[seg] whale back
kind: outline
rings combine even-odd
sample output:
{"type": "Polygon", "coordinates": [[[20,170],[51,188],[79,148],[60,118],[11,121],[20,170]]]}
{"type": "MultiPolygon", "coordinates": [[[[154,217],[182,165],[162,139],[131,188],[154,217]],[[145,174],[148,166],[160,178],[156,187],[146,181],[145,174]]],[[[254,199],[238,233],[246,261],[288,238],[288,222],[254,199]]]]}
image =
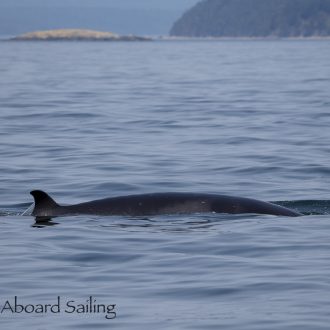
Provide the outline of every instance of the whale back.
{"type": "Polygon", "coordinates": [[[115,215],[138,216],[165,214],[202,213],[208,212],[233,214],[246,213],[264,214],[288,216],[301,216],[299,212],[271,203],[248,198],[209,194],[179,193],[160,193],[123,196],[108,198],[72,205],[62,206],[58,204],[46,193],[40,190],[35,190],[30,193],[34,197],[35,205],[32,215],[41,218],[48,218],[57,216],[82,214],[105,215],[115,215]]]}

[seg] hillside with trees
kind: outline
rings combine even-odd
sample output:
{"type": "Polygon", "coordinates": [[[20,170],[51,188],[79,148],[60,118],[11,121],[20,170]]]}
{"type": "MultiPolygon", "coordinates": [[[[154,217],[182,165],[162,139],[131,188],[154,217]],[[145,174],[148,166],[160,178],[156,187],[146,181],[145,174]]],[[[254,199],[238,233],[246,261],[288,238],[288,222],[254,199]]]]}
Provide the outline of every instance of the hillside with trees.
{"type": "Polygon", "coordinates": [[[184,14],[173,26],[170,32],[171,36],[204,37],[297,37],[330,36],[330,0],[205,0],[198,3],[184,14]]]}

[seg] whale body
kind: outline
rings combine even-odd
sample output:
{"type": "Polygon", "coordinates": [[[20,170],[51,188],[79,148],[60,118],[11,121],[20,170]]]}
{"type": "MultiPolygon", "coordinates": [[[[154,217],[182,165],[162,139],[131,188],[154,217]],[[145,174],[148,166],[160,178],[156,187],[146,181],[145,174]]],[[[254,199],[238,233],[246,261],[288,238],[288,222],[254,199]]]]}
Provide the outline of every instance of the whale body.
{"type": "Polygon", "coordinates": [[[40,190],[35,190],[30,193],[34,197],[35,205],[31,215],[38,217],[51,217],[71,215],[112,215],[139,216],[179,214],[206,213],[221,213],[236,214],[245,213],[264,214],[284,216],[301,216],[302,214],[293,210],[268,202],[247,198],[213,194],[191,193],[154,193],[114,197],[96,200],[73,205],[60,205],[53,200],[48,194],[40,190]]]}

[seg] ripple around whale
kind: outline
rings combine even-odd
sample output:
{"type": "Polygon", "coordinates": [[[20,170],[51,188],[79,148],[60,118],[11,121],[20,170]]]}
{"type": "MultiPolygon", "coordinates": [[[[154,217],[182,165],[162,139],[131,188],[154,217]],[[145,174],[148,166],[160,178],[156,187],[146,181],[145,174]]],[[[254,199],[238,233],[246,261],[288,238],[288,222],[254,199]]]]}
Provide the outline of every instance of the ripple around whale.
{"type": "MultiPolygon", "coordinates": [[[[305,215],[330,215],[330,200],[293,200],[291,201],[272,201],[272,203],[292,209],[296,211],[305,215]]],[[[5,205],[0,205],[0,216],[31,216],[35,203],[19,203],[21,204],[5,205]]],[[[215,216],[222,220],[226,217],[233,220],[248,216],[247,214],[233,215],[228,216],[228,214],[218,214],[215,216]]],[[[175,215],[175,219],[179,219],[177,218],[180,217],[180,214],[175,215]]],[[[186,216],[182,213],[181,217],[183,218],[186,216]]],[[[119,220],[117,216],[116,221],[119,220]]]]}

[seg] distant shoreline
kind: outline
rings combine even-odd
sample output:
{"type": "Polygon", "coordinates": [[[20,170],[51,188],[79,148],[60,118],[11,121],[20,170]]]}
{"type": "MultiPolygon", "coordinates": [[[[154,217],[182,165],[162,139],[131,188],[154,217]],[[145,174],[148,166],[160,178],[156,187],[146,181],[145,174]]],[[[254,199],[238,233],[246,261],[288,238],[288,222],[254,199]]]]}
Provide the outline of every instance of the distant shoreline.
{"type": "Polygon", "coordinates": [[[62,42],[60,41],[69,42],[90,42],[127,41],[190,41],[253,41],[319,41],[326,41],[330,40],[330,36],[319,36],[297,37],[191,37],[171,36],[167,35],[161,36],[133,36],[139,39],[132,39],[132,36],[126,36],[127,37],[131,37],[131,39],[125,39],[125,36],[122,36],[122,38],[113,39],[91,38],[68,38],[46,39],[31,38],[31,39],[18,38],[18,36],[8,35],[0,36],[0,41],[6,41],[35,42],[62,42]]]}
{"type": "Polygon", "coordinates": [[[256,41],[260,40],[260,41],[264,40],[266,41],[287,40],[330,40],[330,36],[313,36],[303,37],[305,36],[297,37],[279,37],[275,36],[259,37],[208,37],[195,37],[175,36],[160,36],[159,38],[154,40],[175,41],[229,41],[251,41],[256,40],[256,41]]]}

